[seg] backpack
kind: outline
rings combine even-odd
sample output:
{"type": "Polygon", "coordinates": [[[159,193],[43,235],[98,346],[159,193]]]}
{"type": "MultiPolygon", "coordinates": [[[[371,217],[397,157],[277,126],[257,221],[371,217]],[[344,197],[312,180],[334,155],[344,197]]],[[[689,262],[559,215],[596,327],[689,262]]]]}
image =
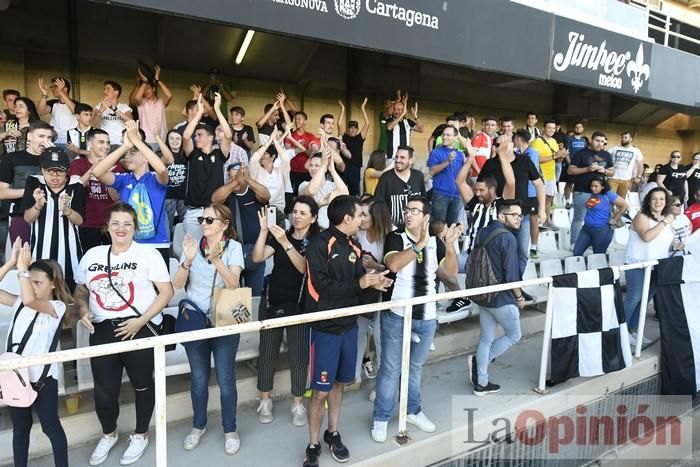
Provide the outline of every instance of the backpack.
{"type": "MultiPolygon", "coordinates": [[[[40,378],[36,383],[31,383],[29,375],[29,368],[0,371],[0,401],[11,407],[30,407],[36,399],[39,391],[43,386],[51,365],[46,364],[40,378]]],[[[27,329],[19,344],[12,344],[12,335],[17,318],[24,305],[20,304],[16,312],[8,335],[9,337],[6,352],[0,355],[0,360],[11,360],[21,358],[21,355],[33,331],[34,326],[40,312],[37,312],[27,329]],[[16,352],[11,351],[17,346],[16,352]]],[[[51,344],[49,352],[55,351],[57,347],[61,328],[60,322],[51,344]]]]}
{"type": "Polygon", "coordinates": [[[128,204],[133,207],[136,213],[138,227],[133,238],[138,241],[151,239],[156,236],[158,224],[160,219],[156,221],[154,217],[154,212],[148,191],[145,185],[142,181],[144,178],[143,176],[136,184],[130,194],[128,200],[128,204]]]}
{"type": "MultiPolygon", "coordinates": [[[[486,247],[490,241],[498,235],[510,233],[508,230],[499,227],[495,229],[482,241],[477,240],[475,247],[468,256],[466,271],[466,288],[468,289],[495,285],[500,282],[496,277],[489,257],[486,250],[486,247]]],[[[474,295],[469,298],[479,305],[485,306],[492,302],[495,297],[499,292],[492,292],[488,293],[474,295]]]]}

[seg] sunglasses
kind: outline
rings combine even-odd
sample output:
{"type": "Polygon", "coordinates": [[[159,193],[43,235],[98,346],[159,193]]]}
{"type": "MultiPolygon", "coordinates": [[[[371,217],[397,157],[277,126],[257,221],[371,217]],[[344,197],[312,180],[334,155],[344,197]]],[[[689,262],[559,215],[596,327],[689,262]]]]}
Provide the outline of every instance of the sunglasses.
{"type": "Polygon", "coordinates": [[[202,223],[206,222],[207,225],[212,225],[215,220],[219,220],[219,218],[209,217],[205,217],[199,216],[201,217],[197,217],[197,220],[198,224],[202,224],[202,223]]]}
{"type": "Polygon", "coordinates": [[[675,207],[680,207],[683,205],[680,203],[673,203],[672,206],[675,207]]]}
{"type": "Polygon", "coordinates": [[[674,159],[681,159],[681,156],[675,156],[675,155],[670,158],[674,159]]]}

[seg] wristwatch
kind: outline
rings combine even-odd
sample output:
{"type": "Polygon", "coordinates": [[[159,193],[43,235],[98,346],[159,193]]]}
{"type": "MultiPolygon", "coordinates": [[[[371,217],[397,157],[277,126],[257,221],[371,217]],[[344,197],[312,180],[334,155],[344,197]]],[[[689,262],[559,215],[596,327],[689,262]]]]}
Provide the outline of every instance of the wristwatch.
{"type": "Polygon", "coordinates": [[[18,277],[21,278],[27,278],[27,279],[31,278],[30,272],[28,270],[20,271],[18,269],[18,277]]]}
{"type": "Polygon", "coordinates": [[[288,243],[285,247],[285,252],[288,252],[292,250],[293,249],[293,245],[290,243],[288,243]]]}

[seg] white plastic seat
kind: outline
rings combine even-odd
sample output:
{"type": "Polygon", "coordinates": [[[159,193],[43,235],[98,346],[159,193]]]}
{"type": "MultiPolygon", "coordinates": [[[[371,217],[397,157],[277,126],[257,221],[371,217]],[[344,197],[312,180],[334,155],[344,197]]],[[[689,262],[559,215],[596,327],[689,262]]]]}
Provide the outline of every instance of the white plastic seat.
{"type": "Polygon", "coordinates": [[[592,254],[587,257],[588,270],[608,268],[608,263],[606,254],[598,253],[600,254],[592,254]]]}
{"type": "Polygon", "coordinates": [[[629,206],[632,207],[640,207],[641,203],[640,196],[638,192],[633,192],[629,191],[627,194],[627,201],[629,206]]]}
{"type": "Polygon", "coordinates": [[[566,274],[584,271],[586,270],[586,265],[584,256],[571,256],[564,259],[564,269],[566,274]]]}
{"type": "Polygon", "coordinates": [[[568,252],[572,251],[572,247],[570,241],[570,228],[560,228],[557,233],[557,241],[560,252],[565,253],[563,252],[568,252]]]}
{"type": "MultiPolygon", "coordinates": [[[[533,303],[540,303],[546,301],[548,289],[548,285],[532,285],[523,287],[524,290],[535,299],[533,303]]],[[[536,264],[532,261],[528,261],[526,268],[523,274],[523,280],[525,281],[535,279],[539,276],[537,276],[536,264]]]]}
{"type": "MultiPolygon", "coordinates": [[[[612,250],[609,254],[609,266],[613,267],[620,266],[624,265],[625,261],[626,251],[624,250],[612,250]]],[[[626,279],[624,271],[620,271],[620,285],[626,285],[626,279]]]]}
{"type": "Polygon", "coordinates": [[[613,240],[611,243],[611,247],[614,249],[622,249],[626,248],[629,240],[630,232],[630,225],[624,225],[624,226],[616,228],[613,233],[613,240]]]}
{"type": "Polygon", "coordinates": [[[540,278],[562,275],[563,273],[562,263],[560,259],[549,259],[541,261],[539,264],[540,270],[540,278]]]}
{"type": "Polygon", "coordinates": [[[554,231],[549,230],[540,232],[538,242],[538,251],[543,254],[548,255],[557,254],[559,250],[556,239],[556,235],[554,231]]]}
{"type": "Polygon", "coordinates": [[[553,225],[558,228],[565,228],[569,229],[571,224],[569,217],[568,210],[562,208],[558,208],[551,211],[551,220],[553,225]]]}

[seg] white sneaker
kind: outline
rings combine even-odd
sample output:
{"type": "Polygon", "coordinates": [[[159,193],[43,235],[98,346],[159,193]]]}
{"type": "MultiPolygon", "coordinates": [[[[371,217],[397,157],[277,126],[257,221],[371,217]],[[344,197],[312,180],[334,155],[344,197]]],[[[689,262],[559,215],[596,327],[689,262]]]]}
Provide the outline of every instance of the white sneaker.
{"type": "Polygon", "coordinates": [[[226,433],[225,436],[225,446],[224,446],[226,454],[233,455],[237,453],[240,448],[240,440],[236,431],[231,433],[226,433]]]}
{"type": "Polygon", "coordinates": [[[258,415],[258,419],[259,423],[266,424],[270,423],[275,419],[272,413],[273,403],[272,399],[268,398],[269,399],[262,399],[257,409],[258,415]]]}
{"type": "Polygon", "coordinates": [[[129,436],[129,445],[120,459],[120,465],[129,465],[138,461],[145,451],[149,443],[148,437],[146,435],[134,434],[129,436]]]}
{"type": "Polygon", "coordinates": [[[199,444],[201,438],[206,431],[206,427],[202,429],[192,428],[191,432],[187,435],[184,441],[183,446],[186,451],[190,451],[195,449],[199,444]]]}
{"type": "Polygon", "coordinates": [[[374,363],[370,360],[362,364],[362,369],[364,374],[367,379],[371,380],[375,379],[377,375],[376,370],[374,363]]]}
{"type": "Polygon", "coordinates": [[[115,436],[103,435],[98,442],[89,459],[89,464],[92,466],[100,465],[106,460],[111,449],[117,444],[118,440],[118,434],[115,432],[115,436]]]}
{"type": "Polygon", "coordinates": [[[416,414],[407,414],[407,422],[418,427],[421,430],[425,432],[432,433],[436,431],[436,426],[422,411],[416,414]]]}
{"type": "Polygon", "coordinates": [[[382,443],[386,441],[387,437],[387,431],[388,421],[378,421],[374,420],[371,432],[372,439],[376,442],[382,443]]]}
{"type": "Polygon", "coordinates": [[[292,423],[293,425],[299,427],[304,426],[308,423],[307,413],[303,403],[292,403],[291,411],[292,423]]]}

